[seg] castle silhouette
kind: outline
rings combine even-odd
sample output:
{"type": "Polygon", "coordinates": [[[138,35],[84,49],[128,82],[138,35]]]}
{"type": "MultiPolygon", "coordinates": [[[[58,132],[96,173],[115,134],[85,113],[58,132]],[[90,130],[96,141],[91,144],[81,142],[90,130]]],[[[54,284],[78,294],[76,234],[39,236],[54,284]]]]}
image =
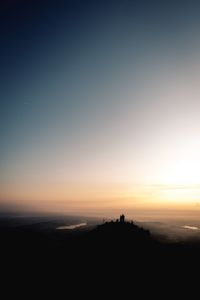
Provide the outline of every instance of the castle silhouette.
{"type": "Polygon", "coordinates": [[[125,217],[123,213],[121,216],[120,214],[120,223],[125,223],[125,217]]]}

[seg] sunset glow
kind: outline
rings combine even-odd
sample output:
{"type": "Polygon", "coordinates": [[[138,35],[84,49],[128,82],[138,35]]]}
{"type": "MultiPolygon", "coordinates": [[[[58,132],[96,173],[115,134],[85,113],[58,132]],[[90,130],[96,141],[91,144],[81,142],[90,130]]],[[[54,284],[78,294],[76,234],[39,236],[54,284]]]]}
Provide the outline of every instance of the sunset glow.
{"type": "Polygon", "coordinates": [[[191,15],[187,15],[188,10],[178,11],[169,10],[170,18],[164,9],[158,17],[155,9],[145,11],[139,5],[132,9],[125,7],[123,13],[118,6],[103,13],[103,19],[98,9],[93,11],[88,17],[74,14],[72,20],[57,13],[50,15],[52,27],[45,19],[31,27],[19,25],[17,36],[8,46],[6,73],[3,84],[1,128],[1,138],[0,161],[1,165],[0,182],[0,202],[3,207],[22,207],[35,210],[81,213],[104,213],[112,209],[158,209],[163,208],[198,209],[200,201],[200,83],[200,58],[199,19],[192,9],[191,15]],[[134,11],[140,17],[134,18],[134,11]]]}

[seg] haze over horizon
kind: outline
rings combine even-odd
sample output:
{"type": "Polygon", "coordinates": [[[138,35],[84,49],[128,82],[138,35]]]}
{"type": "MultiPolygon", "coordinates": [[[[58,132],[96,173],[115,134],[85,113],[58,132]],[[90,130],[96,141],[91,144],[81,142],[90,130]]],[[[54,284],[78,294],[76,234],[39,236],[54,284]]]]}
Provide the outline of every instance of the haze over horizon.
{"type": "Polygon", "coordinates": [[[151,210],[200,210],[200,117],[200,4],[196,1],[147,1],[70,1],[18,1],[8,2],[3,9],[2,25],[1,70],[1,101],[0,134],[1,138],[0,159],[0,207],[24,207],[39,211],[66,212],[81,214],[100,214],[114,211],[151,210]]]}

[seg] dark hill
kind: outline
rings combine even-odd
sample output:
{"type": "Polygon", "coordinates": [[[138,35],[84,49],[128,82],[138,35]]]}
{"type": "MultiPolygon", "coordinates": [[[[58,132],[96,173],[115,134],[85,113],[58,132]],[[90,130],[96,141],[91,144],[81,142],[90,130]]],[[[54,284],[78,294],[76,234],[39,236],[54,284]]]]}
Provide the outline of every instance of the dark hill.
{"type": "MultiPolygon", "coordinates": [[[[107,299],[107,290],[110,290],[112,294],[119,288],[129,291],[135,294],[138,288],[140,293],[148,291],[147,286],[150,285],[154,291],[159,292],[162,285],[165,292],[179,281],[182,288],[185,278],[188,283],[188,273],[193,282],[195,280],[194,276],[195,272],[199,270],[200,263],[199,254],[199,248],[192,245],[174,244],[168,245],[157,242],[151,235],[149,231],[139,227],[132,222],[118,221],[111,221],[98,226],[94,229],[90,231],[61,231],[53,229],[45,230],[38,226],[20,226],[16,228],[3,226],[0,230],[1,252],[2,261],[1,268],[3,276],[11,284],[16,283],[23,291],[24,287],[29,287],[29,292],[33,290],[39,290],[38,282],[42,283],[46,293],[50,292],[50,288],[55,287],[57,293],[62,290],[69,297],[69,289],[74,285],[73,294],[83,292],[84,287],[88,292],[92,292],[95,287],[95,300],[101,289],[104,295],[101,299],[107,299]],[[82,284],[83,288],[79,288],[82,284]]],[[[140,297],[134,297],[134,299],[143,299],[140,297]]]]}
{"type": "Polygon", "coordinates": [[[98,226],[92,231],[90,233],[91,236],[98,245],[101,243],[105,244],[110,247],[118,246],[120,248],[125,248],[130,247],[132,248],[137,247],[142,247],[145,245],[151,245],[156,244],[156,243],[151,236],[149,231],[139,227],[132,222],[123,222],[125,223],[111,221],[98,226]]]}

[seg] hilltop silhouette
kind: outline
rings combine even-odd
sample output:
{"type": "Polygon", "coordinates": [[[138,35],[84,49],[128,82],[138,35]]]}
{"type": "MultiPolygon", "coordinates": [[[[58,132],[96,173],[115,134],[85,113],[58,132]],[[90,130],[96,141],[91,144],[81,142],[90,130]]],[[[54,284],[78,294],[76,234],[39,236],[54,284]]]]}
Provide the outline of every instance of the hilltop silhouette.
{"type": "Polygon", "coordinates": [[[199,270],[200,262],[198,245],[188,244],[165,244],[158,241],[152,236],[150,231],[142,228],[132,221],[126,221],[125,216],[121,215],[119,219],[103,223],[90,229],[80,229],[68,231],[52,229],[53,227],[51,222],[44,222],[44,228],[42,222],[20,226],[12,227],[10,220],[5,220],[0,227],[1,254],[3,258],[2,267],[2,273],[12,275],[16,282],[20,278],[20,283],[28,280],[28,283],[38,281],[39,278],[42,283],[47,282],[47,291],[49,288],[49,282],[60,290],[60,280],[64,289],[69,287],[69,282],[77,284],[83,284],[92,291],[91,287],[95,286],[97,290],[101,287],[105,290],[105,283],[108,283],[108,287],[112,293],[116,289],[116,285],[128,288],[134,286],[134,292],[137,286],[144,288],[150,283],[153,285],[160,280],[164,283],[170,281],[166,274],[170,273],[170,279],[174,279],[177,285],[177,279],[180,281],[185,279],[185,274],[192,274],[194,266],[199,270]],[[32,281],[29,279],[33,277],[32,281]]]}
{"type": "Polygon", "coordinates": [[[123,249],[128,247],[135,248],[142,247],[145,245],[151,246],[156,243],[152,237],[149,231],[142,228],[136,225],[135,223],[126,221],[123,215],[122,215],[119,220],[107,222],[98,226],[92,231],[89,233],[98,245],[99,246],[102,244],[106,244],[107,247],[113,247],[118,246],[117,251],[119,248],[123,249]]]}

